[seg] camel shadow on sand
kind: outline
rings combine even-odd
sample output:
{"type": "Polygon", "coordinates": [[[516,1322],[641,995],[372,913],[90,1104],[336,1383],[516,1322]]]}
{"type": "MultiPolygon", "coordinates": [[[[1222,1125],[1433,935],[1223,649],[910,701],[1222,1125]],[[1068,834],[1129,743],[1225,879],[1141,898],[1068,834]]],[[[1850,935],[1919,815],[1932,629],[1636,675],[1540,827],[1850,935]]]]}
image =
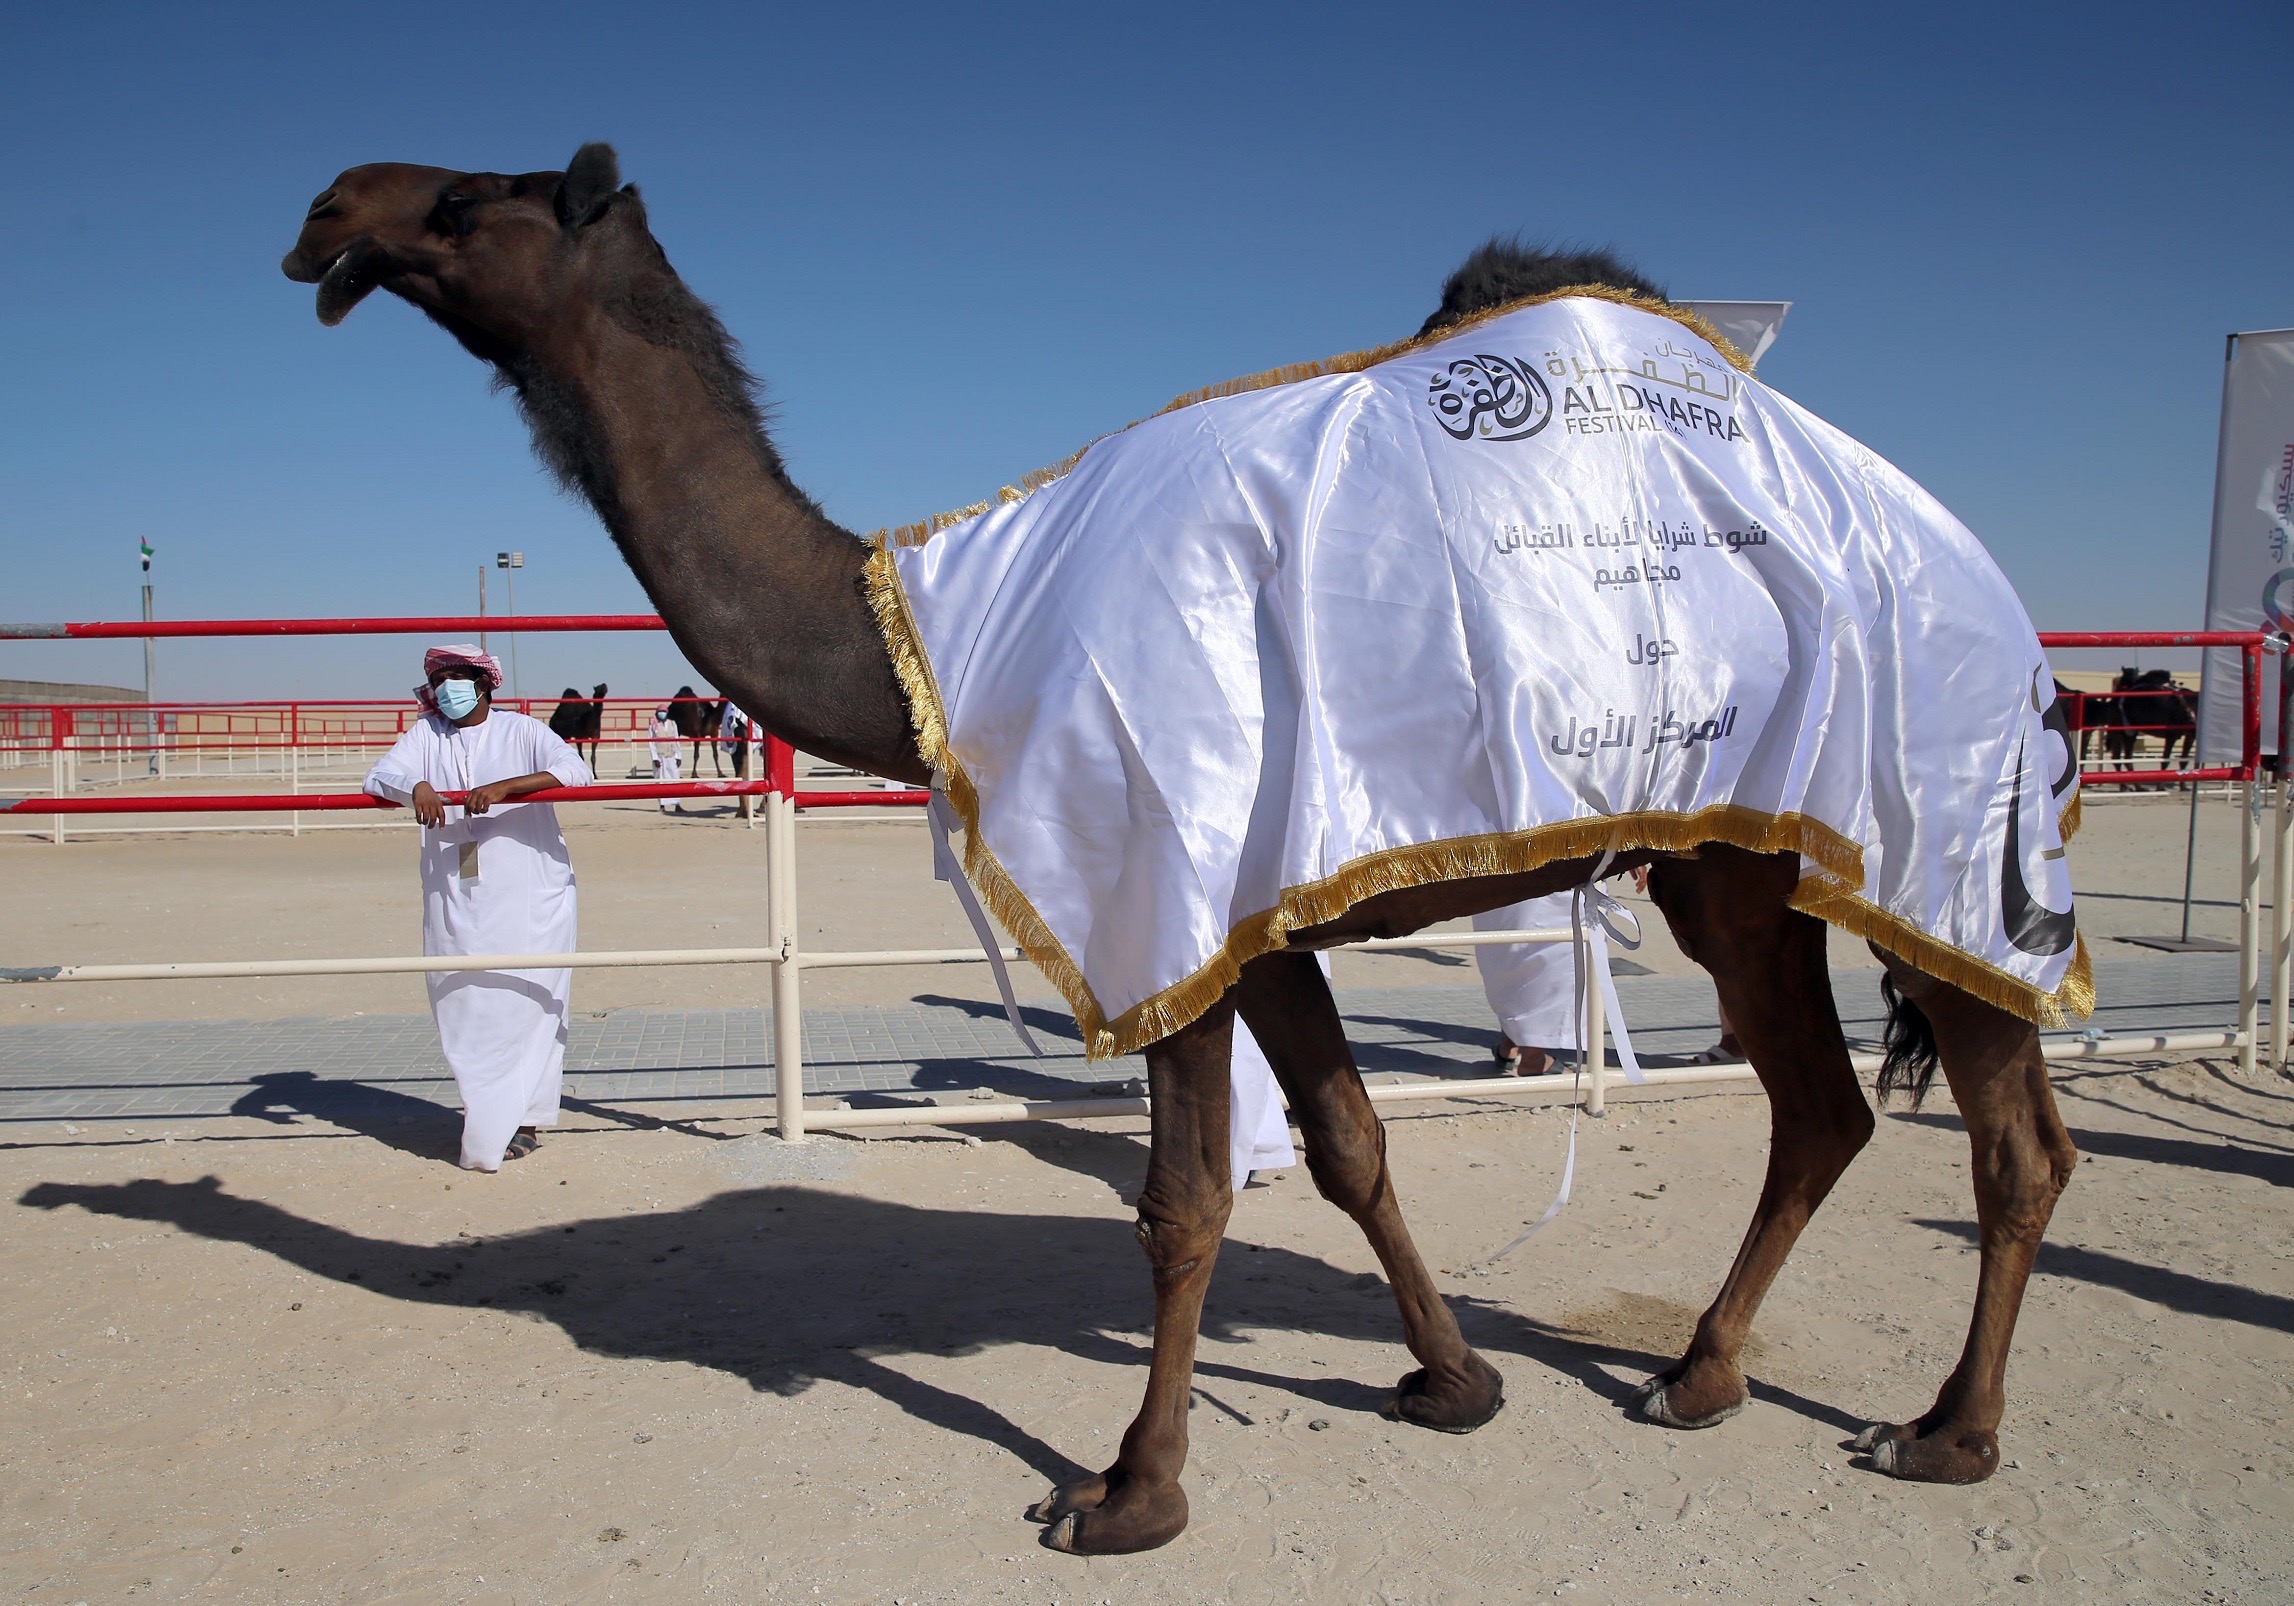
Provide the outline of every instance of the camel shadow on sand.
{"type": "MultiPolygon", "coordinates": [[[[256,1075],[227,1113],[289,1127],[307,1116],[419,1158],[452,1162],[459,1157],[463,1114],[453,1106],[372,1082],[297,1070],[256,1075]]],[[[697,1122],[653,1115],[561,1093],[562,1109],[632,1130],[671,1130],[706,1141],[730,1141],[732,1135],[697,1122]]]]}
{"type": "MultiPolygon", "coordinates": [[[[787,1184],[734,1189],[682,1210],[595,1218],[487,1238],[412,1245],[363,1235],[229,1192],[213,1176],[193,1183],[36,1184],[19,1203],[166,1224],[211,1240],[243,1244],[317,1276],[411,1303],[520,1312],[555,1325],[590,1355],[711,1367],[786,1397],[828,1380],[867,1390],[922,1422],[996,1445],[1055,1482],[1083,1469],[992,1406],[909,1374],[900,1359],[970,1355],[1010,1345],[1044,1346],[1121,1368],[1122,1411],[1144,1376],[1152,1299],[1129,1222],[1111,1217],[929,1209],[787,1184]]],[[[1392,1345],[1395,1374],[1409,1366],[1393,1301],[1381,1277],[1345,1271],[1293,1250],[1228,1239],[1204,1320],[1198,1391],[1213,1408],[1243,1417],[1217,1390],[1220,1379],[1260,1385],[1334,1412],[1376,1414],[1391,1382],[1285,1372],[1254,1361],[1261,1333],[1309,1332],[1392,1345]]],[[[1476,1346],[1565,1373],[1619,1405],[1630,1387],[1608,1370],[1652,1371],[1673,1358],[1547,1325],[1485,1300],[1454,1296],[1451,1303],[1476,1346]]],[[[1836,1410],[1755,1384],[1756,1394],[1825,1423],[1854,1421],[1836,1410]]],[[[1081,1173],[1110,1175],[1139,1151],[1124,1141],[1125,1155],[1064,1161],[1081,1173]]]]}
{"type": "Polygon", "coordinates": [[[305,1069],[256,1075],[227,1113],[280,1125],[294,1125],[296,1116],[308,1116],[360,1135],[392,1149],[426,1159],[453,1161],[458,1155],[462,1113],[436,1101],[365,1081],[321,1076],[305,1069]]]}

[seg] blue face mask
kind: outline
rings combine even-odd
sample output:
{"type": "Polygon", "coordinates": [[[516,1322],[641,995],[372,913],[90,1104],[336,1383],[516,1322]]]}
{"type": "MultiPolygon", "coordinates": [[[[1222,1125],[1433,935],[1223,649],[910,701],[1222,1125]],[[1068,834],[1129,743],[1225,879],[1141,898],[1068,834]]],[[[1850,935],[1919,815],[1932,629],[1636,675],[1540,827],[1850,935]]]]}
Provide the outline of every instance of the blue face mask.
{"type": "Polygon", "coordinates": [[[458,722],[473,713],[479,704],[479,693],[474,683],[458,678],[448,678],[433,689],[433,696],[439,709],[449,720],[458,722]]]}

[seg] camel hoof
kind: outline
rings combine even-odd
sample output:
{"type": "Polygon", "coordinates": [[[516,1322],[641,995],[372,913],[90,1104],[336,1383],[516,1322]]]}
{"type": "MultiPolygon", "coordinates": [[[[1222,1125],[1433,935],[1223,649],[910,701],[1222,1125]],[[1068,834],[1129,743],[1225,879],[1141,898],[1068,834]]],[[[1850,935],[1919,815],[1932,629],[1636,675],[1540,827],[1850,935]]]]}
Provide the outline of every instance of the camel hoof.
{"type": "Polygon", "coordinates": [[[1094,1509],[1105,1501],[1108,1491],[1107,1475],[1099,1474],[1057,1486],[1041,1500],[1029,1508],[1026,1514],[1028,1520],[1040,1523],[1056,1523],[1071,1514],[1094,1509]]]}
{"type": "Polygon", "coordinates": [[[1645,1419],[1669,1427],[1682,1430],[1700,1430],[1714,1427],[1740,1413],[1749,1401],[1748,1391],[1715,1411],[1699,1415],[1687,1415],[1676,1409],[1670,1385],[1650,1380],[1635,1390],[1630,1402],[1645,1419]]]}
{"type": "Polygon", "coordinates": [[[1046,1531],[1041,1542],[1047,1548],[1073,1555],[1131,1554],[1160,1547],[1175,1538],[1188,1524],[1188,1508],[1184,1492],[1175,1483],[1150,1496],[1135,1485],[1127,1485],[1104,1502],[1086,1510],[1071,1510],[1060,1516],[1046,1531]]]}
{"type": "Polygon", "coordinates": [[[1468,1351],[1469,1376],[1463,1381],[1436,1389],[1427,1369],[1417,1369],[1406,1375],[1381,1411],[1385,1417],[1448,1433],[1465,1435],[1487,1424],[1503,1406],[1502,1376],[1477,1354],[1468,1351]]]}
{"type": "Polygon", "coordinates": [[[1749,1401],[1749,1390],[1741,1374],[1733,1366],[1717,1371],[1713,1362],[1695,1366],[1687,1359],[1642,1381],[1627,1396],[1626,1407],[1651,1422],[1681,1430],[1698,1430],[1716,1426],[1741,1412],[1749,1401]],[[1711,1409],[1699,1411],[1696,1406],[1720,1391],[1703,1385],[1716,1377],[1732,1391],[1711,1409]],[[1699,1387],[1692,1391],[1686,1384],[1692,1371],[1700,1372],[1699,1387]],[[1693,1394],[1703,1396],[1693,1405],[1688,1397],[1693,1394]]]}
{"type": "Polygon", "coordinates": [[[1899,1480],[1949,1484],[1972,1484],[1987,1480],[1998,1467],[1996,1435],[1982,1429],[1956,1434],[1941,1430],[1917,1437],[1911,1428],[1884,1424],[1869,1428],[1857,1438],[1856,1447],[1868,1455],[1872,1469],[1899,1480]]]}

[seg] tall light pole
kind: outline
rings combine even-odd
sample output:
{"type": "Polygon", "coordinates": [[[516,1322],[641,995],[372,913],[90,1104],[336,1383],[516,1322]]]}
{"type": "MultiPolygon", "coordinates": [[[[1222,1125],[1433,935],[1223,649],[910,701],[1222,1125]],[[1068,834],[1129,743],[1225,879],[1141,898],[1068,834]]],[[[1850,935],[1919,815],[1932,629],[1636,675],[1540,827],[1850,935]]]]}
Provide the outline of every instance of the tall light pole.
{"type": "MultiPolygon", "coordinates": [[[[505,572],[507,614],[515,620],[514,573],[523,566],[523,552],[505,551],[497,553],[496,566],[505,572]]],[[[510,634],[511,672],[513,699],[523,701],[518,670],[518,638],[513,626],[510,634]]]]}
{"type": "MultiPolygon", "coordinates": [[[[149,706],[154,700],[155,670],[155,639],[147,633],[143,639],[144,676],[143,699],[146,705],[145,717],[151,741],[147,772],[155,776],[160,773],[159,740],[159,722],[156,713],[149,706]]],[[[147,625],[154,620],[154,588],[149,578],[154,550],[146,538],[139,538],[139,552],[144,582],[141,587],[142,616],[147,625]]]]}

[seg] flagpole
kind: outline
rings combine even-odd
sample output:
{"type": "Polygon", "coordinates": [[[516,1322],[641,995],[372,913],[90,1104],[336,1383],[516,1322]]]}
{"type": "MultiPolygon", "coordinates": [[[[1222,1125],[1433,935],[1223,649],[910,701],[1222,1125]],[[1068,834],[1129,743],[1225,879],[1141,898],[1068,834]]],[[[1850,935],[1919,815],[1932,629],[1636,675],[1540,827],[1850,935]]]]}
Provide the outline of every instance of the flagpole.
{"type": "Polygon", "coordinates": [[[518,668],[518,637],[514,627],[515,607],[514,574],[523,564],[523,551],[506,551],[497,553],[496,566],[505,572],[506,609],[511,621],[509,636],[513,701],[523,700],[518,668]]]}
{"type": "MultiPolygon", "coordinates": [[[[150,706],[154,701],[155,673],[155,638],[147,633],[143,641],[144,674],[143,679],[143,699],[146,706],[145,718],[151,741],[147,772],[154,777],[160,775],[159,722],[157,714],[150,706]]],[[[138,538],[142,569],[146,578],[141,588],[143,622],[150,623],[154,620],[154,590],[149,578],[153,549],[148,542],[138,538]]]]}

